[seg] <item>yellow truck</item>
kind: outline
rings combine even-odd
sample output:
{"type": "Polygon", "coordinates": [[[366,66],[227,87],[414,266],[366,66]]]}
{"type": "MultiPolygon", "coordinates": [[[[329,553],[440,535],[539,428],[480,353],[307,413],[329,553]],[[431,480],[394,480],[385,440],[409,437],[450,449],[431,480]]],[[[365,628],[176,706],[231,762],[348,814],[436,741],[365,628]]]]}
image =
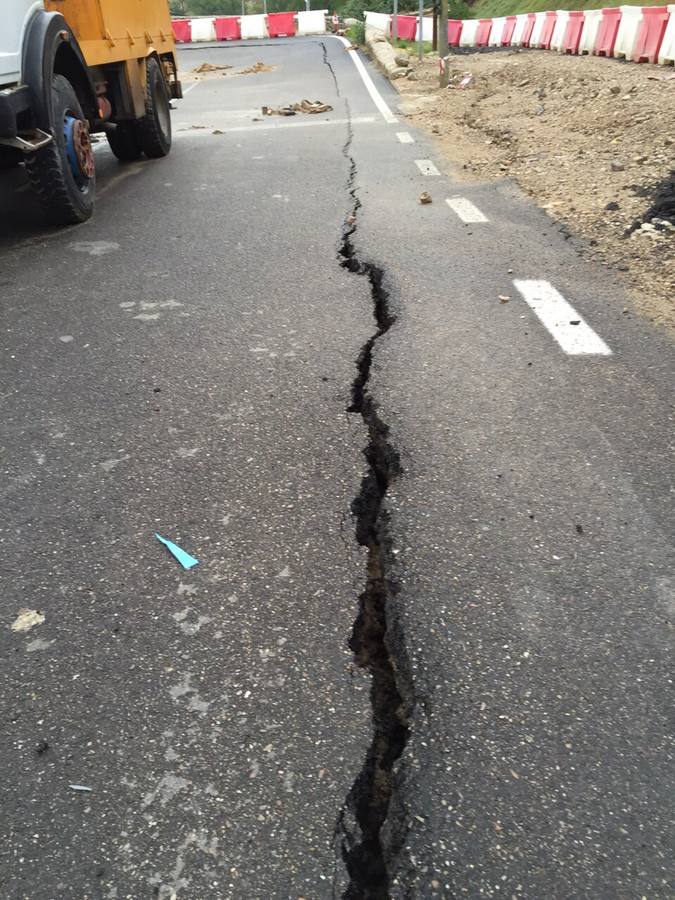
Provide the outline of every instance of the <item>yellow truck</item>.
{"type": "Polygon", "coordinates": [[[90,134],[105,132],[114,155],[121,161],[167,156],[171,147],[170,99],[182,97],[177,66],[176,51],[167,0],[0,0],[0,167],[23,161],[32,186],[50,218],[55,224],[75,224],[90,218],[94,205],[96,172],[90,134]]]}

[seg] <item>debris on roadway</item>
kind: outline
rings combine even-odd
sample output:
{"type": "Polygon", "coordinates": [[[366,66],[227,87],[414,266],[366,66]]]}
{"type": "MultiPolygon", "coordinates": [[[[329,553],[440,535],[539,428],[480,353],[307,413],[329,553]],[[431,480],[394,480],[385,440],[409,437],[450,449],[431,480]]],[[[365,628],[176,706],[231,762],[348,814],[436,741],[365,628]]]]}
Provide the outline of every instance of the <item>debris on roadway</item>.
{"type": "Polygon", "coordinates": [[[157,540],[164,544],[169,551],[178,561],[184,569],[189,569],[198,564],[198,560],[192,556],[180,547],[171,541],[163,537],[157,533],[154,534],[157,540]]]}
{"type": "Polygon", "coordinates": [[[427,190],[421,193],[419,198],[419,202],[424,205],[430,204],[433,202],[430,194],[427,190]]]}
{"type": "Polygon", "coordinates": [[[238,70],[236,74],[241,75],[256,74],[264,72],[272,72],[276,67],[265,64],[259,61],[252,66],[238,70]]]}
{"type": "Polygon", "coordinates": [[[194,74],[217,73],[226,74],[226,70],[230,70],[234,67],[226,64],[222,65],[217,65],[207,62],[205,62],[191,70],[194,74]]]}
{"type": "Polygon", "coordinates": [[[41,624],[45,621],[45,616],[37,610],[32,610],[24,608],[19,610],[16,620],[11,624],[11,630],[21,633],[28,632],[34,627],[41,624]]]}
{"type": "Polygon", "coordinates": [[[402,111],[411,122],[432,132],[453,169],[453,177],[464,180],[511,177],[537,202],[559,226],[566,238],[579,237],[578,253],[617,269],[632,290],[635,307],[652,320],[675,330],[675,91],[675,80],[654,66],[626,66],[607,58],[568,56],[536,50],[482,51],[478,53],[449,53],[448,70],[451,85],[462,86],[468,75],[468,56],[473,80],[461,90],[440,90],[437,54],[418,62],[411,47],[409,70],[417,75],[413,83],[404,78],[393,82],[402,95],[402,111]]]}
{"type": "Polygon", "coordinates": [[[315,114],[319,114],[332,111],[333,107],[318,100],[315,101],[303,100],[302,101],[281,107],[276,107],[262,106],[262,112],[263,116],[270,116],[274,115],[285,116],[291,116],[297,113],[315,114]]]}

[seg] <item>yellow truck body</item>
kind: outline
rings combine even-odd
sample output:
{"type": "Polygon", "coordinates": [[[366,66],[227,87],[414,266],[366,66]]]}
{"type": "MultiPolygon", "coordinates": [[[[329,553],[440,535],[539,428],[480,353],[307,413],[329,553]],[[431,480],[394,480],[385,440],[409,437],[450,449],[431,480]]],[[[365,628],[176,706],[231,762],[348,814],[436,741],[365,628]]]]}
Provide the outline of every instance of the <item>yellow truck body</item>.
{"type": "Polygon", "coordinates": [[[175,43],[167,0],[44,0],[45,10],[59,12],[64,17],[75,34],[89,66],[100,66],[112,63],[143,58],[154,52],[160,55],[175,52],[175,43]]]}

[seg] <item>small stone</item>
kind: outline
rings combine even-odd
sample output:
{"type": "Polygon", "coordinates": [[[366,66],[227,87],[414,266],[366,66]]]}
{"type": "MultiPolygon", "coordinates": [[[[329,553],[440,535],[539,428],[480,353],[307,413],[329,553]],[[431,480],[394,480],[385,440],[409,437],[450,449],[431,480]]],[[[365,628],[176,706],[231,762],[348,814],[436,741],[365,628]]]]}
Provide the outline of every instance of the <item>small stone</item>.
{"type": "Polygon", "coordinates": [[[633,162],[637,164],[642,164],[648,161],[648,157],[644,155],[640,155],[642,156],[637,156],[633,158],[633,162]]]}
{"type": "Polygon", "coordinates": [[[611,85],[609,88],[610,93],[614,95],[618,95],[621,91],[621,90],[620,86],[616,85],[611,85]]]}
{"type": "Polygon", "coordinates": [[[419,198],[419,202],[424,205],[431,204],[432,202],[432,198],[428,191],[423,191],[419,198]]]}
{"type": "Polygon", "coordinates": [[[545,108],[543,104],[542,104],[537,107],[535,111],[535,115],[540,116],[544,114],[545,110],[545,108]]]}
{"type": "Polygon", "coordinates": [[[616,172],[620,172],[624,171],[625,168],[623,164],[616,162],[613,161],[610,166],[611,171],[616,172]]]}
{"type": "Polygon", "coordinates": [[[407,72],[406,76],[409,80],[413,81],[417,81],[418,77],[416,73],[412,69],[408,69],[407,72]]]}
{"type": "Polygon", "coordinates": [[[403,53],[399,53],[395,55],[395,60],[396,64],[404,68],[409,66],[410,62],[408,54],[403,53]]]}
{"type": "Polygon", "coordinates": [[[605,210],[608,211],[616,211],[620,209],[620,207],[619,203],[615,201],[611,201],[606,205],[605,210]]]}
{"type": "Polygon", "coordinates": [[[506,295],[499,295],[499,298],[500,302],[504,304],[509,302],[510,298],[510,296],[506,295]]]}

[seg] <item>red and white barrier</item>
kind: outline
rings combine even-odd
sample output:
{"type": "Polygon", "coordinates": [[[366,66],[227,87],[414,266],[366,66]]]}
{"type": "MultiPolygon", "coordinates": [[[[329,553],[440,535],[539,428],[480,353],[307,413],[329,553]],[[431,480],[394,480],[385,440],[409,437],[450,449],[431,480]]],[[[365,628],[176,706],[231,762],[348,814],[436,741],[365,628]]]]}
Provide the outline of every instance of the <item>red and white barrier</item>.
{"type": "Polygon", "coordinates": [[[659,52],[658,61],[659,65],[675,65],[675,5],[668,5],[669,15],[669,19],[659,52]]]}
{"type": "Polygon", "coordinates": [[[642,7],[630,6],[620,6],[621,17],[614,47],[613,54],[615,58],[624,58],[628,60],[632,59],[643,15],[642,7]]]}
{"type": "Polygon", "coordinates": [[[492,19],[480,19],[478,28],[476,34],[476,47],[487,47],[489,42],[492,26],[492,19]]]}
{"type": "MultiPolygon", "coordinates": [[[[410,41],[415,41],[417,30],[417,17],[410,15],[400,15],[396,17],[396,34],[398,39],[410,41]]],[[[394,35],[394,25],[392,16],[391,34],[394,35]]]]}
{"type": "Polygon", "coordinates": [[[497,47],[501,46],[502,35],[506,21],[506,17],[496,17],[492,19],[492,27],[488,44],[491,47],[497,47]]]}
{"type": "Polygon", "coordinates": [[[267,37],[267,31],[266,16],[263,14],[257,14],[255,15],[245,15],[240,18],[241,28],[241,39],[261,39],[267,37]]]}
{"type": "Polygon", "coordinates": [[[643,7],[643,17],[636,41],[633,58],[635,62],[647,62],[656,63],[669,19],[669,12],[667,7],[643,7]]]}
{"type": "Polygon", "coordinates": [[[536,46],[547,50],[551,49],[551,43],[552,41],[557,19],[557,13],[553,11],[544,12],[544,18],[542,27],[540,32],[538,44],[536,46]]]}
{"type": "Polygon", "coordinates": [[[594,50],[599,29],[602,17],[602,10],[586,10],[583,19],[583,26],[578,47],[578,54],[592,54],[594,50]]]}
{"type": "Polygon", "coordinates": [[[539,12],[535,14],[534,26],[532,30],[528,45],[527,46],[534,48],[539,48],[541,41],[542,31],[544,27],[547,14],[546,12],[539,12]]]}
{"type": "Polygon", "coordinates": [[[524,46],[524,40],[528,41],[531,34],[531,30],[534,20],[534,14],[518,14],[516,17],[516,22],[511,41],[511,46],[515,47],[524,46]],[[529,28],[529,33],[526,38],[526,32],[529,28]]]}
{"type": "Polygon", "coordinates": [[[283,12],[279,13],[269,13],[267,16],[267,29],[270,38],[275,37],[287,37],[296,35],[296,15],[292,12],[283,12]]]}
{"type": "Polygon", "coordinates": [[[326,33],[326,17],[328,10],[322,10],[300,11],[297,14],[297,35],[310,35],[326,33]]]}
{"type": "Polygon", "coordinates": [[[553,29],[549,47],[554,51],[560,52],[563,42],[569,20],[569,12],[565,10],[557,10],[555,24],[553,29]]]}
{"type": "Polygon", "coordinates": [[[172,27],[176,41],[180,43],[186,42],[187,43],[191,42],[192,38],[191,29],[191,23],[189,19],[183,19],[179,20],[172,20],[172,27]]]}
{"type": "Polygon", "coordinates": [[[462,32],[460,38],[459,47],[476,47],[476,40],[478,29],[480,25],[480,20],[474,19],[463,20],[462,32]]]}
{"type": "Polygon", "coordinates": [[[214,24],[214,19],[210,17],[191,18],[191,38],[192,42],[208,42],[216,40],[216,34],[214,24]]]}
{"type": "Polygon", "coordinates": [[[613,8],[603,8],[601,12],[601,21],[594,49],[594,55],[609,57],[613,56],[614,48],[621,20],[621,11],[619,7],[613,8]]]}
{"type": "Polygon", "coordinates": [[[560,53],[577,55],[579,52],[579,48],[585,20],[584,12],[580,11],[569,11],[567,23],[560,46],[556,48],[560,53]]]}
{"type": "Polygon", "coordinates": [[[516,26],[517,17],[514,15],[505,17],[505,23],[502,31],[501,42],[501,46],[511,46],[513,36],[516,26]]]}
{"type": "Polygon", "coordinates": [[[463,26],[462,20],[448,20],[448,47],[458,47],[460,44],[461,35],[463,26]]]}
{"type": "Polygon", "coordinates": [[[217,41],[237,40],[241,38],[241,29],[239,17],[233,16],[228,17],[215,17],[214,22],[215,33],[217,41]]]}

